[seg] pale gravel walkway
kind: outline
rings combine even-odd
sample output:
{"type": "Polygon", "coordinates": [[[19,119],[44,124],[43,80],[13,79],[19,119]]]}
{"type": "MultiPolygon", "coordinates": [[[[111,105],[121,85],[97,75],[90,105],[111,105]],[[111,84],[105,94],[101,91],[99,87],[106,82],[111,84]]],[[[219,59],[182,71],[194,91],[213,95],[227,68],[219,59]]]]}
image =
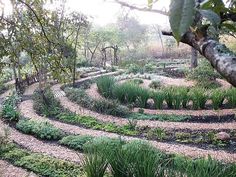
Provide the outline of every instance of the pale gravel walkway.
{"type": "Polygon", "coordinates": [[[2,160],[0,160],[0,177],[37,177],[37,175],[32,172],[27,171],[19,167],[14,166],[7,162],[2,160]]]}
{"type": "MultiPolygon", "coordinates": [[[[220,129],[236,129],[236,122],[224,123],[198,123],[178,122],[165,122],[154,120],[137,120],[137,126],[147,126],[153,128],[158,127],[168,129],[190,129],[194,130],[209,129],[219,130],[220,129]]],[[[58,98],[60,102],[63,107],[68,109],[72,112],[83,115],[91,116],[97,119],[98,120],[105,122],[112,122],[118,125],[124,125],[128,123],[128,119],[113,116],[100,114],[96,112],[88,110],[89,109],[84,108],[77,104],[71,101],[67,98],[67,97],[63,96],[62,97],[58,97],[58,98]]],[[[51,87],[51,88],[54,92],[57,91],[63,91],[59,88],[63,85],[59,84],[57,84],[51,87]]],[[[173,110],[171,111],[175,111],[177,110],[173,110]]],[[[219,112],[217,112],[218,116],[219,112]]],[[[156,111],[158,110],[153,110],[156,111]]]]}
{"type": "MultiPolygon", "coordinates": [[[[191,147],[186,145],[176,144],[165,143],[153,141],[146,141],[148,142],[158,149],[159,149],[168,153],[175,153],[196,158],[197,157],[206,157],[209,155],[213,158],[217,160],[219,160],[227,162],[236,162],[236,153],[232,153],[232,154],[221,150],[217,151],[211,150],[206,150],[195,147],[191,147]]],[[[96,130],[82,128],[78,126],[64,123],[55,120],[51,120],[44,117],[42,117],[36,114],[33,109],[33,101],[31,100],[26,100],[28,101],[23,101],[19,106],[20,111],[23,116],[30,118],[33,120],[42,121],[47,121],[52,124],[56,127],[59,128],[64,131],[72,134],[89,135],[96,137],[106,136],[107,137],[116,138],[120,137],[120,135],[114,133],[110,133],[96,130]]],[[[141,140],[138,138],[131,137],[125,136],[121,136],[124,140],[141,140]]]]}
{"type": "Polygon", "coordinates": [[[73,150],[71,150],[62,146],[58,145],[59,144],[46,143],[35,138],[33,136],[24,134],[6,125],[0,120],[0,134],[7,126],[7,128],[10,132],[10,137],[9,135],[10,140],[11,140],[23,147],[30,150],[30,151],[38,153],[41,153],[45,155],[53,156],[53,157],[61,159],[66,160],[73,162],[80,163],[83,156],[83,155],[73,150]]]}

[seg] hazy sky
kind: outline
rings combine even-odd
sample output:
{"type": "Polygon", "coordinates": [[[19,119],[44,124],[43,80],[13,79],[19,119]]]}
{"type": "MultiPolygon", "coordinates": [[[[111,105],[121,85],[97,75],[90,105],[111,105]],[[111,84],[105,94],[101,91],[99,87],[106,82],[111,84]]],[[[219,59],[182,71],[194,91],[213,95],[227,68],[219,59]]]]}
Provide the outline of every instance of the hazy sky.
{"type": "MultiPolygon", "coordinates": [[[[115,4],[113,0],[67,0],[66,6],[68,10],[81,12],[92,17],[92,21],[97,25],[106,25],[106,24],[115,22],[118,15],[122,12],[122,6],[116,3],[115,4]]],[[[141,23],[146,24],[158,24],[162,26],[168,26],[168,18],[165,16],[154,13],[144,12],[139,11],[135,10],[130,11],[131,15],[136,17],[141,23]]],[[[159,2],[152,8],[161,9],[168,9],[169,4],[171,0],[159,0],[159,2]]],[[[135,5],[141,6],[143,7],[147,5],[147,0],[122,0],[125,2],[135,5]]],[[[5,4],[6,5],[5,10],[7,12],[11,11],[11,6],[9,2],[9,0],[2,0],[5,4]]]]}

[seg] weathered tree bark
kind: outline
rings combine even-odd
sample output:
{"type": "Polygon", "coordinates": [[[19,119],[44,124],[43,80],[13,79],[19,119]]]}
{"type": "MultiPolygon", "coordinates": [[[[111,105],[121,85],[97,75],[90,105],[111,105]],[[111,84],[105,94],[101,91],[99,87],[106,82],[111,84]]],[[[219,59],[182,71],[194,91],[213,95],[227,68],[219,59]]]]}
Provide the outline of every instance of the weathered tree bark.
{"type": "Polygon", "coordinates": [[[185,43],[191,46],[197,50],[198,50],[200,54],[204,56],[219,73],[230,83],[234,86],[236,87],[236,54],[229,50],[225,45],[221,44],[217,41],[208,37],[203,37],[200,39],[197,38],[195,34],[191,32],[187,32],[182,38],[181,42],[185,43]]]}
{"type": "Polygon", "coordinates": [[[189,67],[194,68],[196,68],[198,65],[198,51],[192,47],[191,48],[191,66],[189,67]]]}

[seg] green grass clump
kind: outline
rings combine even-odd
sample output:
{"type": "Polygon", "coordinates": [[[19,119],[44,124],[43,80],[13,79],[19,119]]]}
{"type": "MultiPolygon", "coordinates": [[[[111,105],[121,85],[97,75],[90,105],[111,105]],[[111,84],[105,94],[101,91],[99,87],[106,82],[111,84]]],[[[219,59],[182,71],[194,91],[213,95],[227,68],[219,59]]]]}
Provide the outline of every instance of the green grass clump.
{"type": "Polygon", "coordinates": [[[22,119],[16,124],[16,128],[24,133],[33,135],[38,138],[48,140],[56,140],[61,139],[64,135],[64,133],[59,129],[55,127],[51,124],[47,122],[38,122],[26,119],[22,119]]]}
{"type": "Polygon", "coordinates": [[[117,139],[101,138],[95,138],[92,142],[86,143],[84,147],[87,157],[93,156],[99,158],[97,164],[94,160],[97,158],[93,158],[93,163],[87,163],[90,169],[96,169],[96,174],[105,174],[104,168],[107,167],[111,173],[112,176],[117,177],[128,177],[132,176],[139,177],[173,177],[180,176],[203,177],[201,176],[208,177],[214,176],[221,177],[230,177],[235,176],[236,172],[236,164],[227,164],[214,160],[210,156],[207,158],[192,159],[181,156],[175,155],[168,155],[158,150],[152,146],[143,141],[137,141],[125,142],[121,140],[117,139]],[[103,164],[101,170],[99,170],[99,164],[103,164]]]}
{"type": "Polygon", "coordinates": [[[150,96],[149,91],[135,84],[127,82],[123,84],[117,85],[113,88],[113,97],[119,100],[121,103],[130,104],[134,103],[139,106],[143,108],[144,107],[146,107],[147,101],[148,100],[150,96]]]}
{"type": "Polygon", "coordinates": [[[226,99],[228,100],[228,104],[231,105],[229,106],[233,108],[236,107],[236,88],[232,88],[228,90],[227,89],[226,95],[226,99]]]}
{"type": "Polygon", "coordinates": [[[224,101],[226,95],[224,90],[220,89],[214,89],[216,90],[211,90],[210,97],[210,98],[212,101],[213,108],[216,110],[220,108],[222,105],[224,101]]]}
{"type": "Polygon", "coordinates": [[[157,109],[162,109],[164,100],[165,100],[165,93],[161,90],[159,91],[153,92],[152,94],[152,98],[154,101],[156,110],[157,109]]]}
{"type": "Polygon", "coordinates": [[[165,96],[165,100],[167,104],[168,108],[172,109],[173,107],[174,102],[174,98],[173,87],[167,87],[163,89],[164,94],[165,96]]]}
{"type": "Polygon", "coordinates": [[[88,142],[92,140],[93,138],[93,137],[86,135],[70,135],[68,136],[67,136],[63,138],[58,142],[61,144],[67,146],[70,148],[81,151],[83,151],[83,145],[88,142]]]}
{"type": "Polygon", "coordinates": [[[81,176],[83,172],[82,173],[81,167],[76,164],[54,158],[40,154],[30,152],[15,145],[11,143],[10,143],[3,146],[1,143],[0,148],[0,159],[3,159],[8,161],[12,163],[13,165],[21,167],[26,169],[30,171],[32,171],[40,176],[55,177],[66,177],[64,176],[70,177],[81,176]]]}
{"type": "Polygon", "coordinates": [[[189,94],[191,101],[192,99],[193,105],[193,109],[204,109],[205,107],[206,102],[208,98],[208,96],[205,89],[201,88],[194,88],[190,90],[189,94]]]}
{"type": "Polygon", "coordinates": [[[106,98],[111,98],[112,96],[112,89],[115,83],[115,81],[114,77],[108,76],[105,76],[98,78],[96,83],[97,85],[98,91],[100,94],[106,98]]]}

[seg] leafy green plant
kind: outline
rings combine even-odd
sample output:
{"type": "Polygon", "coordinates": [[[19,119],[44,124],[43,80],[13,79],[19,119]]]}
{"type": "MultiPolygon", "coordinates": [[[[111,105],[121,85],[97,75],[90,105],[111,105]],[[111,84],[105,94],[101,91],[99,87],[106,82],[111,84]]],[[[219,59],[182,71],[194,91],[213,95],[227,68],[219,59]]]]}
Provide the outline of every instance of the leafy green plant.
{"type": "Polygon", "coordinates": [[[92,140],[93,138],[93,137],[85,135],[70,135],[65,137],[64,137],[58,142],[61,144],[69,147],[76,150],[83,151],[83,145],[88,142],[92,140]]]}
{"type": "Polygon", "coordinates": [[[98,90],[100,94],[104,96],[106,98],[111,98],[112,96],[112,89],[115,83],[115,81],[114,77],[108,76],[104,76],[99,78],[98,78],[96,83],[97,85],[98,90]]]}
{"type": "Polygon", "coordinates": [[[128,74],[129,73],[134,73],[135,74],[139,72],[142,73],[143,71],[141,67],[142,66],[140,66],[136,64],[132,64],[134,63],[130,64],[127,66],[128,71],[127,69],[128,74]]]}
{"type": "Polygon", "coordinates": [[[3,149],[1,149],[0,158],[9,161],[16,166],[18,166],[26,169],[30,171],[32,171],[40,176],[55,177],[66,177],[64,176],[71,177],[80,176],[82,175],[82,171],[80,166],[74,163],[71,163],[67,161],[61,160],[47,156],[41,154],[35,153],[30,152],[15,145],[15,144],[10,143],[3,149]]]}
{"type": "Polygon", "coordinates": [[[190,90],[189,94],[191,101],[192,99],[193,105],[193,109],[203,109],[205,108],[205,104],[208,98],[208,95],[206,94],[206,90],[202,88],[194,88],[190,90]]]}
{"type": "Polygon", "coordinates": [[[227,101],[228,99],[228,104],[232,107],[236,107],[236,88],[232,88],[228,90],[227,90],[226,95],[227,101]]]}
{"type": "Polygon", "coordinates": [[[38,122],[26,119],[22,119],[16,124],[16,128],[21,131],[27,134],[31,134],[41,139],[52,140],[56,140],[61,139],[64,135],[64,133],[59,129],[55,127],[51,124],[47,122],[38,122]]]}
{"type": "Polygon", "coordinates": [[[129,81],[129,82],[139,85],[143,83],[144,81],[141,79],[136,78],[129,81]]]}
{"type": "Polygon", "coordinates": [[[19,112],[17,110],[17,104],[20,98],[19,98],[17,94],[12,94],[11,96],[7,97],[8,98],[4,100],[2,108],[2,112],[1,114],[4,119],[8,121],[18,121],[18,120],[20,116],[19,112]]]}
{"type": "Polygon", "coordinates": [[[34,102],[33,107],[36,111],[38,114],[43,115],[48,117],[52,117],[58,114],[61,110],[59,101],[55,98],[51,90],[48,87],[43,90],[36,90],[33,95],[33,100],[34,102]]]}
{"type": "Polygon", "coordinates": [[[224,90],[220,89],[214,89],[216,90],[211,90],[210,97],[212,101],[213,108],[215,109],[219,109],[222,105],[224,101],[225,97],[225,95],[226,95],[224,90]]]}
{"type": "Polygon", "coordinates": [[[152,81],[149,85],[149,87],[153,89],[157,89],[161,87],[161,81],[157,80],[152,81]]]}
{"type": "Polygon", "coordinates": [[[151,138],[156,138],[160,140],[161,140],[165,139],[166,135],[166,133],[164,129],[160,128],[156,128],[154,129],[150,129],[148,132],[147,136],[151,138]]]}

